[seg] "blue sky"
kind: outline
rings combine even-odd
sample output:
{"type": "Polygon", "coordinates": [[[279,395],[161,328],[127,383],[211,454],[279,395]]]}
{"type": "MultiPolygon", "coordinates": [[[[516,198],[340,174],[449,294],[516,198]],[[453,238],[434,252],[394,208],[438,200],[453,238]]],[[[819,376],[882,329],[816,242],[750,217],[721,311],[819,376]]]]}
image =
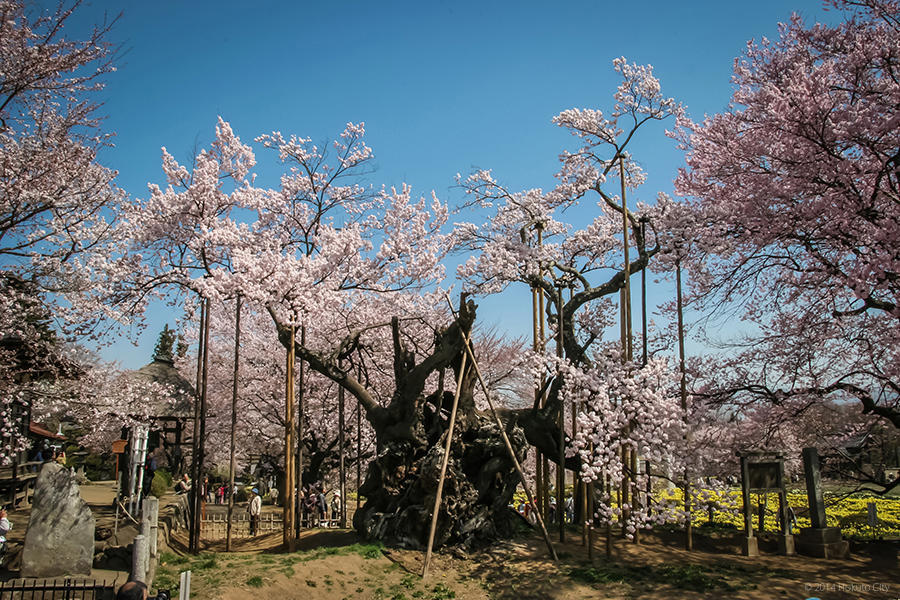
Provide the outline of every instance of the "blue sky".
{"type": "MultiPolygon", "coordinates": [[[[157,1],[128,3],[96,0],[83,5],[65,32],[79,38],[90,24],[124,11],[110,38],[122,46],[122,56],[102,95],[107,130],[116,132],[115,146],[102,155],[104,164],[119,171],[119,185],[135,197],[146,197],[148,182],[164,183],[159,160],[162,145],[184,163],[211,139],[217,116],[222,115],[244,141],[274,130],[325,140],[337,135],[347,121],[366,122],[368,143],[376,150],[374,185],[410,183],[415,191],[451,200],[461,197],[453,178],[476,167],[493,169],[496,177],[514,189],[551,186],[558,153],[572,144],[570,135],[551,124],[551,118],[568,107],[608,108],[618,80],[610,62],[620,55],[635,63],[652,64],[665,94],[683,102],[694,119],[725,109],[731,93],[730,76],[733,62],[750,38],[777,37],[777,25],[797,10],[808,22],[835,19],[837,14],[824,12],[820,0],[764,0],[752,3],[698,2],[355,2],[255,2],[157,1]]],[[[632,151],[650,176],[634,199],[652,200],[658,191],[669,191],[682,156],[660,127],[646,131],[632,151]]],[[[528,330],[528,290],[482,301],[481,319],[520,334],[528,330]]],[[[138,347],[120,341],[102,353],[132,369],[148,361],[159,330],[169,315],[155,309],[138,347]]],[[[257,150],[263,178],[278,174],[273,158],[257,150]]],[[[660,288],[652,295],[662,297],[670,292],[660,288]]]]}

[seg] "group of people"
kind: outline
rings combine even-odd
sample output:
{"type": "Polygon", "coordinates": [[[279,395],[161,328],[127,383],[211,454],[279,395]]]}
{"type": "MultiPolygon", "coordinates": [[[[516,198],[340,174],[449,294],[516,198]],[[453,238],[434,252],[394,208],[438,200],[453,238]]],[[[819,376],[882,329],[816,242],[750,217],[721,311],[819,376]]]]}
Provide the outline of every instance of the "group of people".
{"type": "MultiPolygon", "coordinates": [[[[331,495],[331,502],[327,501],[327,493],[321,481],[311,485],[304,485],[297,500],[298,508],[300,512],[302,521],[309,527],[329,527],[332,521],[339,519],[342,513],[342,500],[340,492],[336,489],[331,495]]],[[[204,478],[200,491],[205,502],[219,505],[227,503],[229,484],[223,483],[210,485],[208,478],[204,478]]],[[[246,508],[250,518],[250,536],[257,535],[262,504],[262,498],[258,487],[253,487],[246,508]]],[[[174,485],[176,494],[185,494],[191,490],[192,484],[188,475],[184,474],[174,485]]],[[[277,500],[277,490],[272,489],[273,500],[277,500]]]]}
{"type": "MultiPolygon", "coordinates": [[[[62,448],[55,446],[51,446],[49,443],[45,442],[41,444],[36,444],[31,457],[31,461],[35,463],[56,462],[65,467],[67,460],[65,452],[62,448]]],[[[35,472],[39,471],[37,465],[32,465],[32,471],[35,472]]]]}
{"type": "MultiPolygon", "coordinates": [[[[536,509],[533,502],[529,503],[523,500],[516,508],[517,512],[531,523],[535,523],[536,519],[535,515],[536,509]]],[[[563,505],[564,515],[565,520],[568,524],[574,522],[574,498],[570,492],[566,498],[563,505]]],[[[551,496],[549,500],[549,513],[548,517],[550,522],[555,522],[557,518],[557,514],[558,506],[555,497],[551,496]]]]}
{"type": "Polygon", "coordinates": [[[301,519],[307,522],[309,527],[328,527],[330,523],[329,514],[332,520],[340,518],[342,511],[342,499],[339,491],[333,491],[330,507],[326,499],[326,492],[322,483],[318,482],[311,485],[304,485],[298,500],[301,512],[301,519]]]}

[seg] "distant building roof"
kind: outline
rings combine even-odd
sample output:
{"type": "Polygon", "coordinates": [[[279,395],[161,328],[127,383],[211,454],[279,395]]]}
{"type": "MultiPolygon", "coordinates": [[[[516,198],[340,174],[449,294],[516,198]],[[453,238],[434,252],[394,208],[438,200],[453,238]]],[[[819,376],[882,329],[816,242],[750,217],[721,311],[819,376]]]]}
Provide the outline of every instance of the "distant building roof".
{"type": "Polygon", "coordinates": [[[63,440],[65,439],[65,436],[60,434],[54,433],[47,429],[41,425],[34,422],[29,422],[29,431],[30,433],[38,436],[52,439],[63,440]]]}
{"type": "Polygon", "coordinates": [[[131,376],[140,380],[171,386],[175,393],[175,401],[174,405],[162,398],[152,398],[148,413],[151,417],[193,417],[193,400],[195,396],[195,389],[176,369],[172,360],[166,357],[156,356],[152,362],[133,372],[131,376]]]}

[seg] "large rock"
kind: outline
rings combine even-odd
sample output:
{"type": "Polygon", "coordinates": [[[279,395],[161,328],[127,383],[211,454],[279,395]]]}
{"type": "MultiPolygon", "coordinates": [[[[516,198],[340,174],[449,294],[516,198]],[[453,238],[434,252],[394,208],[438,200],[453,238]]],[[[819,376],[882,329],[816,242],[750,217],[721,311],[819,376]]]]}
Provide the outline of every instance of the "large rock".
{"type": "Polygon", "coordinates": [[[22,555],[21,576],[41,578],[80,574],[90,575],[93,559],[95,520],[88,506],[80,496],[79,488],[72,473],[57,463],[47,463],[43,467],[37,480],[32,508],[22,555]]]}

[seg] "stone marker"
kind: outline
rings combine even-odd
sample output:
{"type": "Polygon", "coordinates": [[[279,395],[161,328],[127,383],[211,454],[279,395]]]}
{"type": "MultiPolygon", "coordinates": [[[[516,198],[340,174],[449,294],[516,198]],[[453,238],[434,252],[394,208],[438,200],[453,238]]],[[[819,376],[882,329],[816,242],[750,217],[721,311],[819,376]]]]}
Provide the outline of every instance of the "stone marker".
{"type": "Polygon", "coordinates": [[[806,484],[809,508],[809,514],[812,528],[819,529],[827,527],[826,520],[824,500],[821,484],[821,477],[817,449],[813,447],[802,448],[802,458],[806,484]]]}
{"type": "Polygon", "coordinates": [[[22,577],[41,578],[80,574],[90,575],[93,561],[95,520],[88,506],[81,497],[74,474],[58,463],[52,462],[44,464],[37,480],[33,496],[34,500],[25,539],[20,573],[22,577]]]}
{"type": "Polygon", "coordinates": [[[812,528],[801,528],[800,535],[796,544],[797,549],[800,553],[821,558],[846,558],[849,554],[849,542],[842,539],[841,529],[837,527],[827,527],[824,499],[822,489],[817,448],[809,447],[802,450],[803,463],[806,482],[810,517],[812,528]]]}

